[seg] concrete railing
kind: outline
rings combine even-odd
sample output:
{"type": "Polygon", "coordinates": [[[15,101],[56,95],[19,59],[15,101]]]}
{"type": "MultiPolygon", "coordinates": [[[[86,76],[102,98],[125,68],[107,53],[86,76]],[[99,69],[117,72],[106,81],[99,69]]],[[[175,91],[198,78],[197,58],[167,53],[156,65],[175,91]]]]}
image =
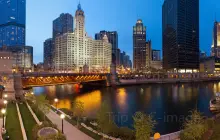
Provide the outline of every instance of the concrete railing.
{"type": "Polygon", "coordinates": [[[27,101],[26,104],[33,117],[38,125],[41,125],[43,123],[41,122],[40,122],[36,115],[31,108],[28,103],[27,101]]]}
{"type": "Polygon", "coordinates": [[[52,108],[56,110],[61,114],[64,114],[68,119],[72,119],[73,118],[62,111],[58,109],[52,105],[51,106],[52,108]]]}
{"type": "MultiPolygon", "coordinates": [[[[181,131],[177,131],[179,132],[176,132],[164,135],[161,136],[160,140],[180,140],[180,135],[181,131]]],[[[154,140],[153,136],[152,138],[151,136],[151,140],[154,140]]]]}
{"type": "Polygon", "coordinates": [[[28,140],[27,137],[25,129],[23,123],[22,119],[19,108],[17,103],[16,102],[16,106],[19,120],[22,133],[23,139],[24,140],[28,140]]]}

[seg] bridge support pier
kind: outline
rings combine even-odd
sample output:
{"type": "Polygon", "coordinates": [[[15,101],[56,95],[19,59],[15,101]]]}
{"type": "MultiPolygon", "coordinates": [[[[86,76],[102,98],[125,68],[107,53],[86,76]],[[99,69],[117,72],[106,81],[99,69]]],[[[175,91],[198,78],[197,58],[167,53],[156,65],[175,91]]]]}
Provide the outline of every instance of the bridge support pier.
{"type": "Polygon", "coordinates": [[[117,85],[118,81],[117,73],[116,72],[116,66],[113,62],[110,67],[110,75],[111,73],[110,78],[110,85],[114,86],[117,85]]]}
{"type": "MultiPolygon", "coordinates": [[[[3,85],[5,88],[4,92],[3,90],[3,95],[0,96],[4,96],[4,94],[7,94],[8,98],[7,96],[7,99],[12,100],[16,99],[15,98],[15,94],[14,83],[14,78],[12,73],[11,72],[9,73],[10,72],[6,72],[4,73],[0,73],[0,85],[3,85]]],[[[3,98],[5,97],[0,97],[3,98]]]]}
{"type": "Polygon", "coordinates": [[[22,79],[22,75],[20,73],[16,73],[15,75],[14,73],[14,82],[15,96],[17,98],[23,99],[24,97],[23,92],[22,79]]]}

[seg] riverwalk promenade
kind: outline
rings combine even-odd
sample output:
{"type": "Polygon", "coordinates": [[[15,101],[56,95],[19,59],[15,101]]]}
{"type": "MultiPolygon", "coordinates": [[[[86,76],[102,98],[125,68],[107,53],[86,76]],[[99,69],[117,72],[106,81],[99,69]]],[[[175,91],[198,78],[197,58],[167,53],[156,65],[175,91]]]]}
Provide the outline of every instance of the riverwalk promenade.
{"type": "MultiPolygon", "coordinates": [[[[63,120],[64,126],[63,124],[64,128],[63,126],[64,130],[64,133],[67,139],[68,140],[92,140],[94,139],[90,137],[84,133],[79,130],[71,124],[65,120],[63,120]]],[[[62,130],[62,122],[60,116],[51,110],[47,115],[46,115],[53,124],[56,124],[59,130],[62,130]]]]}

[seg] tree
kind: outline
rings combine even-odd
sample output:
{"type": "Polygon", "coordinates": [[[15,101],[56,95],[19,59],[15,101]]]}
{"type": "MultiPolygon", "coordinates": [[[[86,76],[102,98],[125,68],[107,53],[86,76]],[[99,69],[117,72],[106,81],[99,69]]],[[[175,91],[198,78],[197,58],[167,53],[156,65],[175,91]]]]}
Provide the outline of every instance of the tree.
{"type": "Polygon", "coordinates": [[[133,117],[134,123],[135,134],[136,140],[149,140],[151,135],[153,134],[153,130],[156,124],[156,121],[154,121],[152,116],[151,115],[147,115],[141,112],[137,112],[133,117]]]}
{"type": "Polygon", "coordinates": [[[32,102],[37,100],[36,99],[34,95],[35,94],[33,94],[29,92],[25,94],[25,98],[30,101],[32,102]]]}
{"type": "Polygon", "coordinates": [[[84,103],[80,101],[76,101],[74,102],[73,103],[72,108],[73,116],[77,118],[77,127],[79,127],[79,122],[82,117],[83,117],[84,111],[84,103]]]}
{"type": "Polygon", "coordinates": [[[184,126],[183,124],[184,129],[181,133],[180,136],[181,140],[201,140],[202,138],[202,137],[207,130],[207,125],[205,124],[205,120],[203,118],[202,114],[196,110],[192,111],[191,112],[191,117],[190,119],[185,121],[184,126]]]}
{"type": "Polygon", "coordinates": [[[98,126],[97,126],[99,130],[103,133],[107,134],[113,132],[114,127],[115,127],[111,112],[109,105],[104,101],[101,105],[101,106],[97,113],[97,120],[98,126]]]}
{"type": "Polygon", "coordinates": [[[44,122],[46,118],[46,113],[47,115],[50,111],[50,108],[49,101],[47,100],[45,95],[38,95],[40,96],[36,96],[35,99],[35,103],[38,109],[42,111],[44,114],[44,122]]]}

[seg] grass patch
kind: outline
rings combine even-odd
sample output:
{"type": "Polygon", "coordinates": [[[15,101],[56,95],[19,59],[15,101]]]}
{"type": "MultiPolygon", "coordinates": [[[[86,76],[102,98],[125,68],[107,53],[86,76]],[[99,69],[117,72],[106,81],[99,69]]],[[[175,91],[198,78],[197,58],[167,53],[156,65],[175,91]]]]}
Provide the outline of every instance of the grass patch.
{"type": "Polygon", "coordinates": [[[28,140],[33,140],[32,131],[32,130],[36,124],[36,122],[33,117],[26,104],[27,103],[22,103],[24,104],[19,104],[19,107],[23,122],[24,126],[27,136],[28,140]]]}
{"type": "Polygon", "coordinates": [[[46,115],[46,118],[43,112],[40,110],[38,108],[34,103],[28,100],[27,101],[28,103],[31,108],[39,120],[39,121],[43,122],[46,121],[51,123],[51,122],[47,117],[46,115]],[[44,119],[45,118],[45,121],[44,119]]]}
{"type": "Polygon", "coordinates": [[[10,136],[10,139],[13,140],[22,140],[23,138],[22,134],[19,120],[17,111],[16,106],[14,103],[9,103],[7,106],[6,127],[7,132],[6,135],[10,136]]]}

